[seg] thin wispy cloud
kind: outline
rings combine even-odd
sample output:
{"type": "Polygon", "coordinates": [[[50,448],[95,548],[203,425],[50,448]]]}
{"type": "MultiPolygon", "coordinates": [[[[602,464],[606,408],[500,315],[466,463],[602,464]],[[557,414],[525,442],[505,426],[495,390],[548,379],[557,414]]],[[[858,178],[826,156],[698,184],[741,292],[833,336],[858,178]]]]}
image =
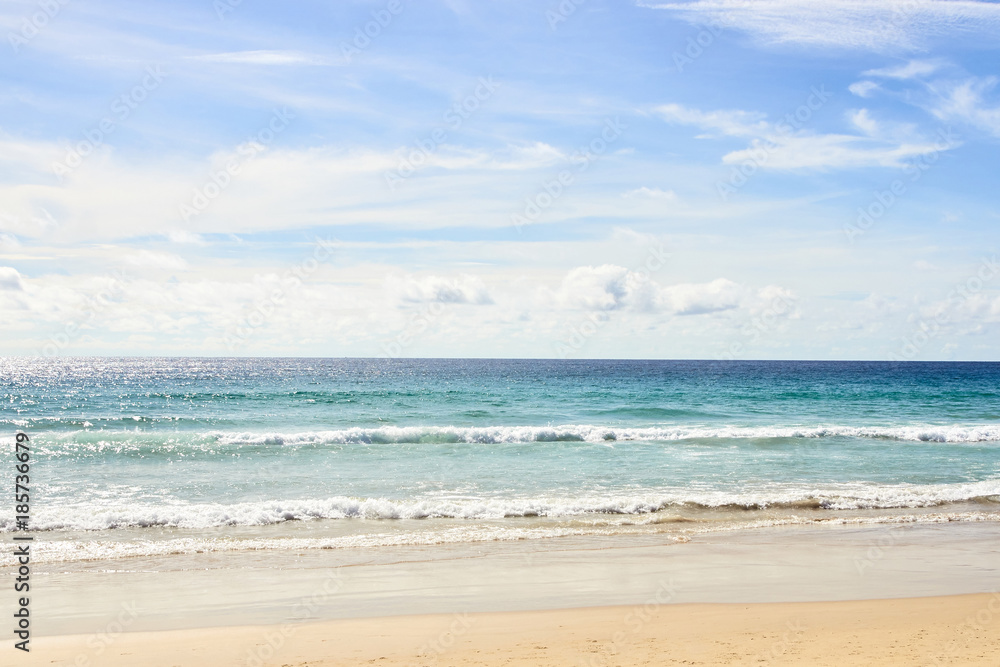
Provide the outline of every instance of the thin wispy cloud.
{"type": "Polygon", "coordinates": [[[873,69],[863,72],[863,75],[869,77],[877,77],[906,80],[921,77],[925,77],[936,72],[945,65],[940,61],[920,60],[912,60],[904,64],[890,67],[873,69]]]}
{"type": "Polygon", "coordinates": [[[961,0],[927,0],[907,3],[875,2],[868,0],[832,0],[821,2],[810,0],[693,0],[695,1],[652,4],[646,6],[673,12],[693,23],[711,22],[746,32],[766,44],[852,49],[881,53],[897,51],[919,51],[935,40],[973,35],[992,37],[1000,36],[1000,4],[983,1],[961,0]]]}
{"type": "Polygon", "coordinates": [[[328,65],[336,63],[333,59],[292,51],[274,51],[258,50],[256,51],[244,51],[207,54],[189,57],[190,60],[238,65],[328,65]]]}
{"type": "Polygon", "coordinates": [[[624,192],[622,196],[626,198],[644,198],[667,201],[673,201],[677,199],[677,194],[672,190],[666,190],[659,188],[651,188],[645,186],[624,192]]]}
{"type": "MultiPolygon", "coordinates": [[[[804,130],[796,130],[785,123],[760,120],[761,114],[739,110],[705,111],[671,104],[657,107],[656,111],[668,122],[691,125],[729,137],[745,137],[750,139],[750,145],[746,148],[722,154],[721,161],[725,164],[739,164],[749,160],[761,169],[818,169],[829,168],[844,169],[873,166],[900,167],[910,158],[953,148],[952,144],[943,147],[938,139],[915,136],[901,137],[897,135],[906,133],[884,131],[869,115],[867,110],[856,111],[850,118],[851,125],[864,134],[828,133],[823,134],[804,130]]],[[[698,138],[713,138],[712,134],[698,134],[698,138]]]]}
{"type": "Polygon", "coordinates": [[[860,81],[851,84],[848,88],[849,91],[856,96],[864,98],[871,97],[875,91],[879,90],[879,86],[877,83],[870,81],[860,81]]]}
{"type": "Polygon", "coordinates": [[[997,87],[998,78],[992,77],[973,77],[958,81],[944,81],[935,83],[933,88],[937,94],[937,100],[933,104],[931,110],[934,115],[943,121],[967,124],[1000,138],[1000,96],[993,94],[997,87]]]}

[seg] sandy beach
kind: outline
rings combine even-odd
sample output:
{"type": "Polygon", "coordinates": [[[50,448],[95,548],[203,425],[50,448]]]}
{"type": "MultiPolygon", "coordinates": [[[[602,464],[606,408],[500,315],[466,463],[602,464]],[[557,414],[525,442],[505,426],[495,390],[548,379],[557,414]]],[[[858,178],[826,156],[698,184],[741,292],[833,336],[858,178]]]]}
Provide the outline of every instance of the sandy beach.
{"type": "Polygon", "coordinates": [[[76,636],[41,639],[30,657],[19,658],[16,664],[33,665],[55,664],[157,667],[239,665],[274,665],[304,667],[375,664],[380,666],[427,665],[485,666],[490,665],[728,665],[795,664],[818,665],[1000,665],[1000,595],[981,594],[930,598],[808,603],[714,604],[659,604],[655,598],[641,605],[523,612],[412,616],[342,620],[300,625],[253,626],[123,634],[95,656],[93,637],[76,636]]]}
{"type": "Polygon", "coordinates": [[[922,525],[792,527],[719,533],[683,543],[662,539],[591,539],[348,551],[324,550],[296,555],[257,553],[138,559],[40,567],[33,611],[36,631],[29,654],[15,654],[12,664],[126,667],[392,665],[571,665],[576,666],[689,664],[932,665],[1000,665],[1000,577],[997,570],[997,523],[945,523],[922,525]]]}

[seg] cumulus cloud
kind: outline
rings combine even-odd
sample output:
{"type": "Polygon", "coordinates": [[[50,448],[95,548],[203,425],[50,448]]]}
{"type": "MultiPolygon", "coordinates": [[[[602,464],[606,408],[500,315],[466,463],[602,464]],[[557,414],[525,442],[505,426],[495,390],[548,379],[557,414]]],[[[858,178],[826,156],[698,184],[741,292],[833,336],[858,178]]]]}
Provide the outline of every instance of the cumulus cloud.
{"type": "Polygon", "coordinates": [[[548,294],[551,304],[556,307],[597,311],[615,311],[624,310],[682,316],[706,314],[746,307],[751,310],[757,310],[780,297],[788,301],[794,300],[791,292],[775,286],[754,290],[724,278],[719,278],[706,283],[687,283],[663,285],[651,279],[647,273],[635,271],[616,265],[606,265],[578,267],[568,272],[557,289],[548,294]]]}
{"type": "Polygon", "coordinates": [[[556,294],[556,303],[564,307],[577,308],[589,310],[615,310],[647,300],[643,298],[650,287],[649,281],[640,280],[637,274],[623,267],[610,264],[596,266],[584,266],[573,269],[564,278],[556,294]]]}
{"type": "Polygon", "coordinates": [[[23,283],[19,272],[15,269],[11,267],[0,267],[0,289],[7,290],[15,290],[19,291],[23,290],[23,283]]]}
{"type": "Polygon", "coordinates": [[[427,303],[431,302],[461,304],[487,305],[495,302],[482,280],[475,276],[464,274],[456,277],[448,277],[433,275],[421,277],[409,275],[401,277],[391,275],[387,280],[387,288],[399,301],[413,303],[427,303]]]}
{"type": "Polygon", "coordinates": [[[727,279],[720,278],[706,284],[683,284],[666,287],[661,290],[659,297],[659,301],[667,306],[670,311],[677,315],[696,315],[722,311],[737,308],[747,296],[746,290],[736,283],[727,279]]]}

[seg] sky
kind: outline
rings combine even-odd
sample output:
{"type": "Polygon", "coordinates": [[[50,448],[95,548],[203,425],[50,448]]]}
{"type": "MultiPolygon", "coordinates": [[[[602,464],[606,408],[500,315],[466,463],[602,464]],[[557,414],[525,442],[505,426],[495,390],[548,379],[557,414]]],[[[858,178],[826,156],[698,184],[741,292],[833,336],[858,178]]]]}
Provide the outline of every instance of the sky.
{"type": "Polygon", "coordinates": [[[137,3],[96,0],[0,1],[0,355],[92,355],[781,359],[1000,360],[1000,219],[996,179],[1000,169],[1000,3],[968,0],[701,0],[657,3],[620,0],[288,0],[179,0],[137,3]]]}

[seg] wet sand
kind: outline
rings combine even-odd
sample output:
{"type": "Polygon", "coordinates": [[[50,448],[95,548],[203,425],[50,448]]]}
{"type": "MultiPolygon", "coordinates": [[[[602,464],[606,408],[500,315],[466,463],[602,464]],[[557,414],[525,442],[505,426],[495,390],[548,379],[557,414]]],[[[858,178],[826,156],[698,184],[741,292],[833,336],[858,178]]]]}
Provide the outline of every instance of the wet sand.
{"type": "Polygon", "coordinates": [[[34,638],[30,655],[8,650],[17,665],[359,665],[594,665],[723,664],[1000,664],[1000,524],[966,523],[771,528],[703,535],[685,544],[660,537],[595,537],[371,549],[205,554],[38,566],[32,600],[34,638]]]}

